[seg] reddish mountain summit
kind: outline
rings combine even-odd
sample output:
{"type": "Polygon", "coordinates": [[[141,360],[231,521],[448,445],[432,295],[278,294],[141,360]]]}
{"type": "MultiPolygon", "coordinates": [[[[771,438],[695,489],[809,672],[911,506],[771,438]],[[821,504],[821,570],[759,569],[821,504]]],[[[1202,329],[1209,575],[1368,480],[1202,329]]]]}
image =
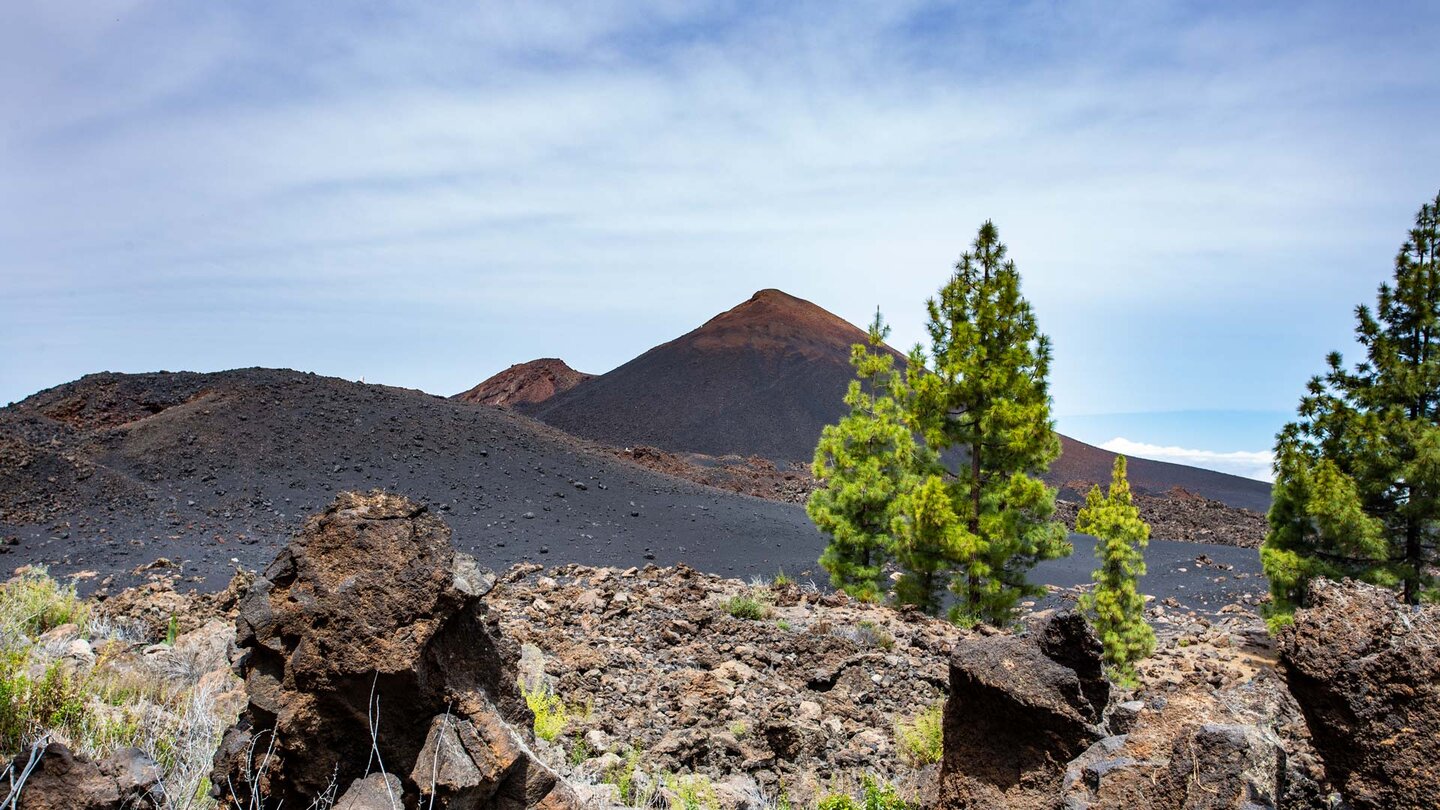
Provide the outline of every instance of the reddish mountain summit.
{"type": "Polygon", "coordinates": [[[537,418],[564,430],[617,446],[645,445],[717,456],[729,454],[756,455],[779,460],[809,460],[822,426],[837,419],[842,407],[840,399],[853,374],[849,361],[850,346],[866,338],[860,329],[813,304],[777,290],[762,290],[740,305],[717,316],[690,333],[662,345],[531,410],[537,418]]]}
{"type": "Polygon", "coordinates": [[[577,371],[558,358],[543,358],[512,366],[480,383],[474,387],[450,398],[467,403],[503,407],[513,407],[538,404],[569,390],[595,376],[577,371]]]}
{"type": "MultiPolygon", "coordinates": [[[[682,337],[656,347],[612,371],[589,380],[523,411],[568,432],[615,446],[648,445],[675,452],[762,457],[782,462],[809,461],[823,426],[837,421],[844,411],[842,397],[854,373],[849,363],[850,346],[865,339],[865,332],[815,304],[769,288],[682,337]]],[[[1265,511],[1270,497],[1268,484],[1218,472],[1135,458],[1128,467],[1132,485],[1142,493],[1161,495],[1177,486],[1233,506],[1265,511]]],[[[1114,454],[1061,435],[1063,454],[1054,464],[1046,480],[1073,493],[1109,480],[1114,454]]]]}

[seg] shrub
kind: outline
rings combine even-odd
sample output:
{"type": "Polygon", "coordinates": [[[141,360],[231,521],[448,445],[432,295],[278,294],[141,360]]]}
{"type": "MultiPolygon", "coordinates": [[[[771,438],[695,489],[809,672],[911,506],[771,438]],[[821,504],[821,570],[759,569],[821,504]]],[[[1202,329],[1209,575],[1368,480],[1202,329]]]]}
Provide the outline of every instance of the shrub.
{"type": "Polygon", "coordinates": [[[74,623],[84,630],[89,614],[89,606],[78,598],[74,585],[62,586],[49,576],[45,567],[31,566],[21,571],[17,576],[0,586],[0,631],[6,635],[5,643],[10,644],[16,636],[34,637],[63,624],[74,623]]]}
{"type": "Polygon", "coordinates": [[[831,793],[821,798],[817,804],[817,810],[915,810],[916,806],[903,800],[893,786],[888,783],[884,783],[867,774],[862,781],[862,795],[859,800],[849,795],[841,793],[831,793]]]}
{"type": "Polygon", "coordinates": [[[77,597],[73,586],[61,586],[41,568],[31,568],[0,586],[0,755],[10,756],[48,734],[64,740],[75,753],[99,760],[120,748],[135,746],[158,763],[165,793],[155,799],[166,810],[209,806],[207,778],[223,730],[235,718],[218,716],[214,692],[198,687],[199,672],[185,674],[185,679],[156,679],[144,670],[125,667],[103,652],[93,666],[72,666],[53,659],[55,651],[37,643],[40,634],[64,624],[76,624],[83,638],[123,638],[132,634],[125,623],[91,616],[90,605],[77,597]]]}
{"type": "Polygon", "coordinates": [[[719,810],[719,802],[718,795],[710,779],[702,775],[694,774],[687,776],[666,776],[664,780],[665,786],[671,794],[669,803],[671,810],[719,810]]]}
{"type": "Polygon", "coordinates": [[[943,755],[943,703],[938,702],[909,720],[897,722],[895,728],[895,736],[897,747],[903,759],[916,768],[939,762],[943,755]]]}
{"type": "Polygon", "coordinates": [[[534,715],[533,731],[537,737],[548,742],[553,742],[560,737],[569,723],[571,710],[560,697],[554,694],[542,684],[530,690],[521,680],[520,688],[528,707],[534,715]]]}
{"type": "Polygon", "coordinates": [[[895,638],[884,627],[869,620],[864,620],[858,623],[858,640],[862,643],[888,651],[893,650],[895,646],[895,638]]]}
{"type": "Polygon", "coordinates": [[[795,580],[789,576],[781,569],[777,574],[772,583],[775,588],[783,588],[795,584],[795,580]]]}
{"type": "Polygon", "coordinates": [[[722,605],[725,611],[735,618],[749,620],[759,620],[764,618],[768,615],[769,609],[764,603],[748,595],[736,595],[726,600],[722,605]]]}
{"type": "Polygon", "coordinates": [[[654,798],[655,786],[652,780],[648,780],[640,770],[641,751],[637,748],[631,748],[627,753],[623,762],[607,771],[602,778],[602,782],[617,787],[619,803],[629,807],[649,807],[654,798]]]}
{"type": "Polygon", "coordinates": [[[783,619],[776,620],[776,625],[778,629],[788,632],[792,629],[791,625],[787,620],[783,619]]]}

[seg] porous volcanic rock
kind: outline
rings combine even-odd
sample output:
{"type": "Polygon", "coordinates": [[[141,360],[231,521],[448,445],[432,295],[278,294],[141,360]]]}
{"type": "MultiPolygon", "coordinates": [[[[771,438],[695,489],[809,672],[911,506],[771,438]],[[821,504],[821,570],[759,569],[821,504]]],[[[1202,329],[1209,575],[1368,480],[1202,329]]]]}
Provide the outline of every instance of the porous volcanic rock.
{"type": "Polygon", "coordinates": [[[257,792],[271,802],[304,808],[333,785],[343,794],[377,762],[379,770],[401,778],[406,807],[415,807],[433,791],[444,807],[536,806],[565,807],[575,804],[572,792],[528,753],[527,738],[533,719],[516,684],[515,652],[480,599],[494,583],[468,557],[452,551],[449,528],[425,508],[405,498],[378,492],[340,494],[326,511],[311,518],[241,600],[236,632],[249,702],[238,723],[227,732],[215,760],[214,791],[229,806],[243,806],[257,792]],[[442,776],[430,772],[436,737],[457,734],[459,744],[447,753],[454,763],[442,776]]]}
{"type": "Polygon", "coordinates": [[[1108,687],[1102,675],[1101,644],[1080,615],[1068,611],[1041,619],[1031,633],[1022,635],[1000,634],[959,641],[950,658],[950,693],[944,712],[944,756],[941,773],[940,801],[946,808],[1051,807],[1059,793],[1066,764],[1105,735],[1100,726],[1108,698],[1108,687]]]}
{"type": "Polygon", "coordinates": [[[472,404],[500,407],[514,407],[538,404],[570,389],[595,376],[577,371],[558,358],[542,358],[521,364],[517,364],[483,381],[474,387],[451,398],[455,400],[472,404]]]}
{"type": "Polygon", "coordinates": [[[1329,778],[1356,808],[1440,808],[1440,608],[1403,606],[1390,590],[1356,582],[1319,580],[1311,583],[1307,606],[1296,613],[1294,625],[1281,633],[1281,659],[1291,691],[1303,709],[1329,778]]]}
{"type": "Polygon", "coordinates": [[[0,805],[25,810],[145,810],[159,806],[158,795],[159,772],[154,762],[135,748],[122,749],[97,763],[73,753],[63,743],[51,742],[42,749],[23,750],[11,764],[12,779],[18,780],[28,769],[30,774],[20,784],[20,792],[12,805],[8,783],[0,805]]]}

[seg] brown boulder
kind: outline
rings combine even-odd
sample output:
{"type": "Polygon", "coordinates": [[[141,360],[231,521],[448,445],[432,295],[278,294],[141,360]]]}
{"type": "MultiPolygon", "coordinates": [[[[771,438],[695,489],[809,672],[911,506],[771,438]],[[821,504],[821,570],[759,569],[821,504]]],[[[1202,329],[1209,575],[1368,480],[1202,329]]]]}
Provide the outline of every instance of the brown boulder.
{"type": "Polygon", "coordinates": [[[1281,659],[1291,691],[1305,715],[1329,779],[1356,808],[1440,808],[1440,608],[1403,606],[1390,590],[1360,583],[1317,580],[1310,585],[1308,606],[1296,612],[1294,625],[1281,632],[1281,659]]]}
{"type": "Polygon", "coordinates": [[[136,749],[123,749],[97,763],[73,753],[62,743],[50,743],[42,749],[22,751],[11,764],[11,772],[17,781],[29,769],[12,804],[6,787],[7,794],[0,805],[22,810],[144,810],[160,806],[159,774],[154,762],[136,749]]]}
{"type": "Polygon", "coordinates": [[[1099,727],[1109,693],[1101,675],[1101,646],[1082,618],[1071,612],[1050,616],[1025,636],[1002,634],[961,640],[954,649],[950,665],[950,694],[944,710],[944,755],[941,772],[940,802],[946,808],[1051,807],[1059,794],[1067,763],[1104,736],[1099,727]]]}
{"type": "Polygon", "coordinates": [[[515,647],[503,637],[480,599],[493,583],[468,557],[452,551],[449,529],[423,507],[399,496],[343,492],[325,512],[311,518],[241,600],[236,628],[249,705],[222,741],[212,782],[223,806],[244,806],[256,792],[272,803],[304,807],[334,784],[343,794],[373,766],[401,776],[405,805],[411,808],[430,787],[432,729],[446,716],[460,728],[484,729],[490,753],[511,758],[505,766],[459,776],[467,792],[435,806],[484,808],[492,795],[530,795],[531,764],[526,741],[533,718],[516,686],[515,647]]]}

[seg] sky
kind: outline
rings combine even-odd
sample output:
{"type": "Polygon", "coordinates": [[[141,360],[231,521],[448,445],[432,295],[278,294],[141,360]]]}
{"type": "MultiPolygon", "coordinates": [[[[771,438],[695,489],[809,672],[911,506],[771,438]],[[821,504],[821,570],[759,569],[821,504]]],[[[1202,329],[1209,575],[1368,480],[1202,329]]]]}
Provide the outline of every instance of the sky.
{"type": "Polygon", "coordinates": [[[0,7],[0,404],[92,372],[282,366],[451,395],[516,362],[557,355],[583,371],[603,372],[772,286],[863,324],[880,306],[903,349],[923,337],[924,304],[986,219],[995,221],[1055,352],[1051,392],[1062,432],[1128,452],[1267,478],[1270,441],[1330,349],[1350,350],[1354,305],[1373,298],[1418,208],[1440,189],[1440,9],[1434,3],[795,3],[177,3],[136,0],[84,3],[19,0],[0,7]]]}

